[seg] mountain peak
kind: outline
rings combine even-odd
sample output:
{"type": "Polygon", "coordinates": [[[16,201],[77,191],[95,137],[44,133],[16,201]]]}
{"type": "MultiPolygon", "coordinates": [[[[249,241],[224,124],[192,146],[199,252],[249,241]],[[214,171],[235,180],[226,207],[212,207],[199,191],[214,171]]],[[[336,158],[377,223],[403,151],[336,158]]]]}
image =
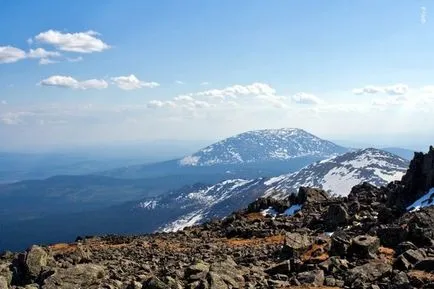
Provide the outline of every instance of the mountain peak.
{"type": "Polygon", "coordinates": [[[345,152],[346,149],[328,141],[319,138],[301,129],[295,128],[282,128],[280,129],[267,129],[248,131],[225,139],[208,146],[193,154],[185,157],[179,161],[181,166],[203,166],[233,164],[240,164],[271,161],[281,161],[293,159],[299,157],[304,157],[308,156],[325,158],[345,152]]]}

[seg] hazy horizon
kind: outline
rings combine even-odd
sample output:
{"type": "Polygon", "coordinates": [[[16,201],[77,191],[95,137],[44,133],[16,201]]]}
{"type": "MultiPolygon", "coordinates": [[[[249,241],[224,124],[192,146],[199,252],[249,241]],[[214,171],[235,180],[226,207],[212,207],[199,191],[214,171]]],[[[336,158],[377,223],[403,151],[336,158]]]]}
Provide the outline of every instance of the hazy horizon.
{"type": "Polygon", "coordinates": [[[0,150],[44,150],[124,143],[168,140],[191,141],[203,140],[216,141],[245,131],[268,128],[294,127],[303,129],[325,139],[379,146],[393,146],[424,150],[434,138],[434,124],[431,120],[434,109],[434,52],[431,48],[434,41],[434,22],[430,20],[431,2],[362,1],[336,1],[333,6],[325,2],[309,1],[298,2],[228,1],[130,1],[128,5],[118,1],[91,2],[80,0],[73,3],[4,2],[0,14],[0,146],[0,150]]]}

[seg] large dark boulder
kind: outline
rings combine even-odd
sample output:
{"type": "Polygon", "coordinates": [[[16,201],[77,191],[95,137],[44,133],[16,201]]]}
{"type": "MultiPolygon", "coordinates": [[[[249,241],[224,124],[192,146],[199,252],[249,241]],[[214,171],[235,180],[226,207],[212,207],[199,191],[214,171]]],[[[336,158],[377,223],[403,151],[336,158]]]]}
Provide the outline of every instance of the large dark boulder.
{"type": "Polygon", "coordinates": [[[353,238],[351,247],[351,251],[352,255],[357,256],[361,258],[370,258],[375,257],[376,254],[380,245],[380,241],[378,237],[366,235],[361,235],[354,238],[353,238]]]}
{"type": "Polygon", "coordinates": [[[330,231],[334,231],[335,230],[340,226],[346,225],[349,221],[350,217],[348,213],[346,208],[341,204],[333,204],[328,207],[328,209],[326,212],[322,217],[326,227],[326,230],[330,231]]]}
{"type": "Polygon", "coordinates": [[[302,204],[307,202],[310,203],[315,203],[327,201],[329,198],[329,194],[325,191],[321,189],[316,188],[304,187],[300,187],[298,192],[296,201],[298,204],[302,204]]]}

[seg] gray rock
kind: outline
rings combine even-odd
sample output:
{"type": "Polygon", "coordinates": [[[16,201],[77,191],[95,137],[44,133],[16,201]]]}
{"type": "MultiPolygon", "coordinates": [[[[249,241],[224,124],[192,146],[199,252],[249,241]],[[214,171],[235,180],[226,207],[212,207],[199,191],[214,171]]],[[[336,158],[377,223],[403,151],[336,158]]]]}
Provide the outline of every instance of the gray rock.
{"type": "Polygon", "coordinates": [[[313,244],[312,240],[311,239],[307,234],[293,233],[287,233],[285,237],[284,244],[282,251],[283,254],[288,255],[288,257],[298,257],[313,244]]]}
{"type": "Polygon", "coordinates": [[[306,202],[310,203],[321,202],[327,201],[329,198],[329,196],[327,192],[321,189],[305,187],[300,187],[297,195],[297,199],[298,203],[302,203],[301,204],[306,202]]]}
{"type": "Polygon", "coordinates": [[[343,257],[347,255],[349,249],[351,244],[351,238],[343,231],[337,231],[332,235],[331,239],[331,243],[330,254],[335,256],[339,256],[343,257]]]}
{"type": "Polygon", "coordinates": [[[0,264],[0,277],[4,278],[5,279],[7,284],[10,285],[10,284],[12,280],[12,273],[9,268],[9,265],[11,264],[6,263],[4,264],[0,264]]]}
{"type": "Polygon", "coordinates": [[[304,284],[316,286],[322,286],[324,283],[324,279],[325,279],[324,275],[324,271],[320,270],[311,270],[313,271],[309,271],[298,273],[297,276],[297,280],[302,284],[304,284]]]}
{"type": "Polygon", "coordinates": [[[0,289],[8,289],[9,287],[7,279],[3,276],[0,276],[0,289]]]}
{"type": "Polygon", "coordinates": [[[368,258],[373,256],[377,253],[378,249],[380,246],[380,239],[374,236],[364,235],[363,235],[355,237],[352,241],[351,250],[352,254],[356,255],[363,258],[368,258]]]}
{"type": "Polygon", "coordinates": [[[79,264],[66,269],[59,269],[51,276],[47,278],[44,282],[43,289],[61,289],[84,288],[99,288],[99,284],[106,275],[104,267],[99,265],[91,264],[79,264]]]}
{"type": "Polygon", "coordinates": [[[323,219],[327,228],[327,230],[336,230],[338,226],[340,226],[344,225],[348,223],[350,218],[346,209],[346,208],[341,205],[335,204],[333,204],[328,207],[328,211],[324,214],[323,219]]]}
{"type": "Polygon", "coordinates": [[[209,265],[203,262],[199,262],[195,264],[190,266],[186,269],[186,276],[188,276],[188,279],[193,281],[196,280],[204,279],[209,271],[209,265]]]}
{"type": "Polygon", "coordinates": [[[380,278],[387,273],[392,272],[392,267],[388,264],[378,260],[373,260],[363,265],[355,267],[349,270],[347,275],[346,282],[347,285],[350,285],[356,281],[365,282],[371,282],[376,280],[380,278]]]}
{"type": "Polygon", "coordinates": [[[288,260],[283,262],[282,262],[271,267],[265,270],[266,273],[270,275],[281,274],[289,274],[291,270],[290,263],[290,261],[288,260]]]}
{"type": "Polygon", "coordinates": [[[209,272],[208,275],[208,279],[210,286],[209,288],[212,289],[228,289],[228,287],[222,278],[217,274],[213,272],[209,272]]]}
{"type": "Polygon", "coordinates": [[[411,287],[409,280],[406,273],[402,272],[394,272],[392,277],[391,279],[391,283],[389,287],[391,289],[410,289],[411,287]]]}
{"type": "Polygon", "coordinates": [[[25,261],[25,267],[29,276],[32,280],[34,280],[38,278],[41,272],[43,267],[47,266],[48,255],[46,251],[42,248],[34,245],[30,248],[26,254],[25,261]]]}

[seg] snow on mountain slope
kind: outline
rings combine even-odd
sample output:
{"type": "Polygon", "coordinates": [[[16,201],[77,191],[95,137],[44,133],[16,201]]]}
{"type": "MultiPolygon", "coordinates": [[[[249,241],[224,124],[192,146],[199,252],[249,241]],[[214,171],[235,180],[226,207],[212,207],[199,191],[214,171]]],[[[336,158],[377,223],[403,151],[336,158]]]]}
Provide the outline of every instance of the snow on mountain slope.
{"type": "Polygon", "coordinates": [[[238,164],[258,162],[262,161],[287,160],[299,157],[309,156],[328,157],[342,153],[348,150],[333,143],[319,138],[301,129],[289,128],[283,129],[273,129],[250,131],[222,140],[203,149],[192,155],[186,156],[178,162],[182,166],[208,166],[220,164],[238,164]]]}
{"type": "Polygon", "coordinates": [[[351,152],[325,160],[317,162],[298,171],[290,174],[272,178],[266,182],[267,188],[264,196],[272,196],[278,198],[282,198],[291,193],[295,193],[300,186],[318,187],[337,195],[348,195],[352,187],[363,182],[368,182],[377,186],[382,186],[394,180],[399,180],[405,173],[409,165],[408,161],[390,153],[376,149],[370,148],[351,152]]]}
{"type": "Polygon", "coordinates": [[[140,210],[153,211],[157,219],[159,214],[165,214],[170,213],[174,217],[168,222],[162,226],[159,231],[177,231],[187,226],[191,226],[213,218],[220,218],[224,217],[255,200],[263,194],[263,189],[262,185],[263,179],[246,180],[240,179],[231,179],[210,186],[204,185],[198,185],[186,187],[171,192],[167,195],[142,201],[136,205],[135,209],[140,210]]]}

